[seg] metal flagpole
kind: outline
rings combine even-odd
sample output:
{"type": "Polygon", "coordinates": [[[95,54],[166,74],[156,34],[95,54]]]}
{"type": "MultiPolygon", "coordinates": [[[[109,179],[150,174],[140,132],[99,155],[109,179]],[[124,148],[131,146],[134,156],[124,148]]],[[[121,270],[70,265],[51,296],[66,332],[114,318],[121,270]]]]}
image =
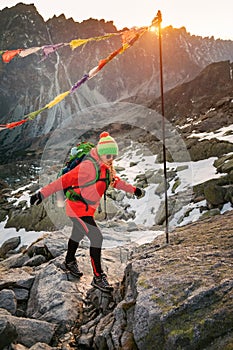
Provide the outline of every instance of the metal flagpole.
{"type": "Polygon", "coordinates": [[[159,45],[160,67],[160,80],[161,98],[161,102],[162,124],[162,129],[163,149],[163,153],[164,175],[164,179],[165,201],[165,216],[166,228],[165,226],[166,232],[166,243],[169,243],[169,232],[168,223],[168,209],[167,182],[167,178],[166,157],[166,147],[165,126],[165,118],[164,101],[163,80],[163,69],[162,48],[162,41],[161,28],[162,16],[161,11],[158,11],[157,15],[152,22],[152,25],[154,25],[158,26],[159,34],[159,45]]]}

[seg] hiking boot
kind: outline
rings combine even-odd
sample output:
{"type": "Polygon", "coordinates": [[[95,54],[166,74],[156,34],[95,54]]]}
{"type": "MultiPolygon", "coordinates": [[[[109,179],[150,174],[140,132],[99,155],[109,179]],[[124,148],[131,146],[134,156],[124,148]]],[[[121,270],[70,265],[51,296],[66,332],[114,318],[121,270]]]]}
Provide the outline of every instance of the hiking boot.
{"type": "Polygon", "coordinates": [[[107,275],[103,272],[102,271],[101,276],[103,283],[105,283],[105,284],[109,289],[113,290],[113,288],[109,283],[107,279],[107,275]]]}
{"type": "Polygon", "coordinates": [[[114,288],[110,286],[107,280],[106,275],[102,273],[101,276],[94,276],[92,281],[91,284],[92,286],[97,288],[104,292],[111,292],[113,289],[114,288]]]}
{"type": "Polygon", "coordinates": [[[65,265],[67,269],[72,275],[76,277],[80,277],[84,275],[83,274],[79,269],[76,261],[71,261],[73,262],[67,263],[65,261],[65,265]]]}

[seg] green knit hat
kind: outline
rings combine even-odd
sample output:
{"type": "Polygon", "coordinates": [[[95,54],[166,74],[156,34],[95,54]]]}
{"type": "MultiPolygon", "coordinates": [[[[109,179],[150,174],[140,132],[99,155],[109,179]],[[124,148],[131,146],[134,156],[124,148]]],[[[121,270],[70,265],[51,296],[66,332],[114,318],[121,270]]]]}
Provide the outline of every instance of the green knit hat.
{"type": "Polygon", "coordinates": [[[118,146],[116,142],[113,137],[110,136],[108,132],[102,132],[100,135],[100,139],[97,145],[97,151],[99,155],[100,156],[109,154],[114,155],[118,155],[118,146]]]}

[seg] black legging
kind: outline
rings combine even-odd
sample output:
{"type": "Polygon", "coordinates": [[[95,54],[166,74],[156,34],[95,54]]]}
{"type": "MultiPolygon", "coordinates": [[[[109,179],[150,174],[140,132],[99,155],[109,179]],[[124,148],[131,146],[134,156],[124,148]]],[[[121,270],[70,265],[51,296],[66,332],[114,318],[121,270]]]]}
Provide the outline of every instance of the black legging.
{"type": "Polygon", "coordinates": [[[73,224],[72,233],[70,238],[68,242],[68,248],[66,258],[66,262],[68,263],[75,260],[75,254],[79,245],[79,243],[83,238],[86,235],[90,241],[90,252],[91,262],[94,274],[98,276],[102,273],[101,260],[101,250],[103,239],[102,233],[97,226],[95,221],[93,217],[89,216],[84,216],[80,218],[71,218],[73,224]]]}

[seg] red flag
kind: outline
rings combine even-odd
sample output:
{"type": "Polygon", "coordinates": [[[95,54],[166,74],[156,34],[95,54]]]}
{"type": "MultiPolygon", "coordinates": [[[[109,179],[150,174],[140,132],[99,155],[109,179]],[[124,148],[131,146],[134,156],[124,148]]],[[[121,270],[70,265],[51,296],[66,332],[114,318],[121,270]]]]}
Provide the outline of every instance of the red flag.
{"type": "Polygon", "coordinates": [[[98,66],[99,70],[100,70],[110,61],[118,54],[121,53],[122,49],[122,47],[120,47],[120,48],[111,53],[108,57],[99,61],[98,66]]]}
{"type": "Polygon", "coordinates": [[[28,119],[24,119],[22,120],[17,122],[7,123],[5,126],[10,129],[11,128],[13,128],[17,126],[21,125],[27,121],[28,121],[28,119]]]}
{"type": "Polygon", "coordinates": [[[2,59],[4,63],[8,63],[17,55],[23,50],[21,49],[17,49],[15,50],[11,50],[5,51],[2,55],[2,59]]]}

